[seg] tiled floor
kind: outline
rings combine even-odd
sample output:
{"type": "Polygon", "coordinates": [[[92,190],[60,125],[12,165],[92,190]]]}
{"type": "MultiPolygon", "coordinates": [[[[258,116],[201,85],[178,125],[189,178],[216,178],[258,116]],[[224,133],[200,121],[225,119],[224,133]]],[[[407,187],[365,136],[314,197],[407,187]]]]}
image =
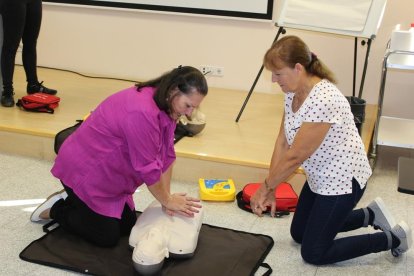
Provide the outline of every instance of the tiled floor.
{"type": "MultiPolygon", "coordinates": [[[[40,224],[32,223],[29,219],[31,211],[48,195],[61,188],[58,180],[54,179],[49,172],[51,166],[51,162],[9,155],[0,154],[0,221],[1,260],[0,275],[72,275],[74,273],[26,262],[19,259],[18,255],[29,243],[43,235],[40,224]]],[[[332,265],[318,267],[304,263],[300,255],[300,247],[291,240],[289,233],[289,228],[292,216],[276,219],[268,217],[259,218],[240,210],[235,202],[225,203],[208,203],[203,203],[205,210],[204,223],[251,232],[266,234],[274,238],[275,244],[265,261],[273,267],[274,275],[401,275],[414,275],[414,250],[411,250],[400,258],[396,259],[386,252],[366,256],[332,265]]],[[[397,192],[397,174],[395,156],[389,153],[379,153],[377,165],[366,192],[359,205],[364,206],[377,196],[382,197],[397,220],[405,220],[409,225],[414,226],[414,217],[411,212],[414,208],[414,196],[397,192]]],[[[153,200],[147,189],[143,188],[134,195],[138,210],[142,210],[153,200]]],[[[173,191],[185,191],[195,196],[199,195],[197,183],[181,183],[173,182],[172,187],[173,191]]],[[[352,233],[366,233],[376,231],[371,228],[364,228],[352,233]]],[[[261,275],[263,271],[259,270],[257,275],[261,275]]]]}

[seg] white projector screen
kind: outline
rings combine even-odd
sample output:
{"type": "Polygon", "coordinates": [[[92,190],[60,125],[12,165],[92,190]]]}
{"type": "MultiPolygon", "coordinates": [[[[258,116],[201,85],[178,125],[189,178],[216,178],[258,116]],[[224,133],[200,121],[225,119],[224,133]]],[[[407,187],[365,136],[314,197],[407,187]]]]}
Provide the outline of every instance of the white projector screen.
{"type": "Polygon", "coordinates": [[[82,5],[96,6],[118,8],[136,9],[169,12],[193,14],[209,15],[231,17],[247,18],[268,20],[272,20],[273,4],[273,0],[42,0],[45,2],[65,4],[82,5]]]}
{"type": "Polygon", "coordinates": [[[374,38],[382,20],[387,0],[311,0],[283,0],[279,14],[275,16],[277,26],[339,34],[357,37],[374,38]]]}

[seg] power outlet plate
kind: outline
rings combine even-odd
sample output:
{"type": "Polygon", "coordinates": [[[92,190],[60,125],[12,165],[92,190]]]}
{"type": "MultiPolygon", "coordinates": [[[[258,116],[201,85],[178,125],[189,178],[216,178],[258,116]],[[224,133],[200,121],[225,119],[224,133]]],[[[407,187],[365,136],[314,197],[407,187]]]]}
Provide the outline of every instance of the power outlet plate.
{"type": "Polygon", "coordinates": [[[224,67],[214,66],[203,65],[199,67],[200,71],[206,76],[224,77],[224,67]]]}

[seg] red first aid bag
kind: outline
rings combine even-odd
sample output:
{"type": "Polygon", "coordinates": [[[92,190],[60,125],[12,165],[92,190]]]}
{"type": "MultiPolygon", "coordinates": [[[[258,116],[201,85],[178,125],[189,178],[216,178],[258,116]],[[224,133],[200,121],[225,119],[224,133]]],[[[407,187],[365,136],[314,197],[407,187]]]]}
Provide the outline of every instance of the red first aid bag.
{"type": "MultiPolygon", "coordinates": [[[[276,210],[281,211],[294,212],[296,208],[298,201],[298,197],[291,184],[285,182],[281,182],[275,189],[274,193],[276,200],[276,210]]],[[[241,191],[236,195],[238,206],[242,209],[247,211],[252,212],[250,204],[250,199],[251,197],[261,185],[261,183],[250,183],[246,184],[242,191],[241,191]]],[[[270,207],[269,207],[267,211],[270,211],[270,207]]]]}
{"type": "Polygon", "coordinates": [[[27,111],[38,112],[43,112],[53,114],[56,107],[58,107],[60,100],[60,98],[56,96],[38,92],[39,93],[34,93],[23,97],[17,101],[16,105],[21,108],[27,111]]]}

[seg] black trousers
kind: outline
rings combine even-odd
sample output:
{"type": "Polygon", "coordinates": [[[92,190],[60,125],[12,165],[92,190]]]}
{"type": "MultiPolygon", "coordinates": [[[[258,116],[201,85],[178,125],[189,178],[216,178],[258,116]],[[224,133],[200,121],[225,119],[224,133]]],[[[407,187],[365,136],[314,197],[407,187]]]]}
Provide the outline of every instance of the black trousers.
{"type": "Polygon", "coordinates": [[[306,182],[301,192],[296,210],[292,221],[291,230],[291,235],[295,241],[301,244],[301,253],[304,260],[309,263],[316,265],[323,265],[330,264],[354,258],[372,253],[376,253],[388,250],[388,240],[387,236],[384,232],[380,231],[370,234],[362,234],[336,238],[338,233],[354,230],[364,227],[365,214],[362,209],[354,209],[362,196],[365,190],[360,188],[359,184],[354,178],[352,181],[353,192],[351,194],[326,196],[317,194],[311,191],[308,182],[306,182]]]}
{"type": "Polygon", "coordinates": [[[131,210],[127,204],[125,204],[121,219],[119,219],[102,215],[95,212],[91,209],[68,187],[62,183],[68,195],[68,197],[64,200],[62,199],[56,202],[52,207],[50,211],[50,217],[56,221],[64,230],[76,235],[77,235],[90,242],[101,247],[111,247],[117,244],[121,236],[129,235],[133,226],[135,225],[137,218],[135,210],[131,210]]]}
{"type": "Polygon", "coordinates": [[[5,91],[12,89],[13,85],[13,79],[15,62],[15,58],[20,41],[22,40],[23,44],[22,58],[28,84],[34,84],[38,83],[37,72],[36,68],[37,64],[37,58],[36,47],[41,25],[42,15],[42,0],[2,0],[2,5],[1,10],[3,22],[3,35],[4,35],[2,52],[1,57],[1,69],[3,81],[3,84],[5,91]]]}

